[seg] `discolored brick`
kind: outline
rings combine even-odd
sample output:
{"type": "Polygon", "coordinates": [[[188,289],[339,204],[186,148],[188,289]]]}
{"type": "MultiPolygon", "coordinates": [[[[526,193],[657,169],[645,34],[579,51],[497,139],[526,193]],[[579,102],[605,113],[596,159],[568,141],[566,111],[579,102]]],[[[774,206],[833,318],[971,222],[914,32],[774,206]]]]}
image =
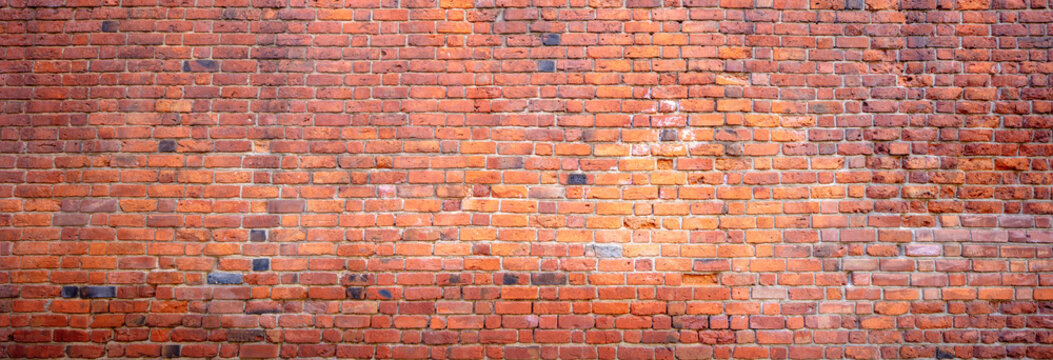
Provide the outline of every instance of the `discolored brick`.
{"type": "Polygon", "coordinates": [[[163,140],[159,142],[158,147],[158,151],[161,152],[175,152],[176,150],[176,142],[173,140],[163,140]]]}
{"type": "Polygon", "coordinates": [[[84,286],[79,289],[80,297],[85,299],[106,298],[112,298],[116,297],[116,286],[84,286]]]}
{"type": "Polygon", "coordinates": [[[208,284],[226,285],[233,284],[243,284],[243,278],[241,274],[223,273],[214,272],[208,274],[207,279],[208,284]]]}

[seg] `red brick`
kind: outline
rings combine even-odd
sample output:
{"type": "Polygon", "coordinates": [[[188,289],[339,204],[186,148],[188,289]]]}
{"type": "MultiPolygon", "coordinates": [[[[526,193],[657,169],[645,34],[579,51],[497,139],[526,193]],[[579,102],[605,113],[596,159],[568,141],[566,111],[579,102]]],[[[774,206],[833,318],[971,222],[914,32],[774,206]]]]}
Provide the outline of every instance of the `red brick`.
{"type": "Polygon", "coordinates": [[[1045,1],[997,0],[593,0],[575,3],[474,0],[333,3],[266,0],[166,4],[165,20],[137,1],[34,0],[0,11],[3,49],[0,127],[0,246],[8,357],[242,357],[433,358],[830,358],[1051,357],[1044,334],[1053,252],[1053,211],[1048,39],[1039,30],[1053,22],[1045,1]],[[114,286],[114,298],[81,298],[83,286],[114,286]],[[245,284],[207,284],[210,272],[236,273],[245,284]]]}

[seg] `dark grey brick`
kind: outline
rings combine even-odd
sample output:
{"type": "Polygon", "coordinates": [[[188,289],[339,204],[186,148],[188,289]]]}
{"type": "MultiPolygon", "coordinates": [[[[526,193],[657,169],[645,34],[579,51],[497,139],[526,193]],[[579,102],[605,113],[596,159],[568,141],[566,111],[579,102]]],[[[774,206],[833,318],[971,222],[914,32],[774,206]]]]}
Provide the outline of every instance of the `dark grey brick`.
{"type": "Polygon", "coordinates": [[[542,39],[543,44],[547,46],[551,46],[560,45],[561,41],[561,37],[560,34],[545,34],[542,39]]]}
{"type": "Polygon", "coordinates": [[[537,60],[537,71],[542,72],[555,72],[555,61],[551,60],[537,60]]]}
{"type": "Polygon", "coordinates": [[[78,296],[79,294],[79,288],[76,286],[63,286],[61,289],[61,296],[64,298],[74,298],[78,296]]]}
{"type": "Polygon", "coordinates": [[[243,277],[241,274],[225,273],[218,273],[214,272],[208,274],[207,279],[208,284],[243,284],[243,277]]]}
{"type": "Polygon", "coordinates": [[[264,258],[252,259],[252,271],[266,271],[270,270],[270,259],[264,258]]]}
{"type": "Polygon", "coordinates": [[[114,286],[84,286],[79,289],[79,291],[81,298],[112,298],[116,297],[116,290],[114,286]]]}
{"type": "Polygon", "coordinates": [[[101,30],[104,32],[117,32],[119,29],[119,23],[118,21],[110,20],[106,20],[108,21],[103,21],[101,25],[101,30]]]}
{"type": "Polygon", "coordinates": [[[587,174],[576,173],[574,174],[569,174],[567,178],[567,184],[572,185],[584,185],[588,183],[587,174]]]}
{"type": "Polygon", "coordinates": [[[561,285],[567,283],[567,276],[565,273],[551,272],[546,272],[542,273],[535,273],[531,274],[531,283],[534,285],[561,285]]]}
{"type": "Polygon", "coordinates": [[[378,295],[387,299],[391,299],[392,297],[392,295],[390,291],[385,289],[380,289],[382,290],[378,290],[378,295]]]}
{"type": "Polygon", "coordinates": [[[175,152],[176,150],[176,142],[173,140],[163,140],[159,142],[159,144],[158,148],[160,152],[175,152]]]}
{"type": "Polygon", "coordinates": [[[261,230],[255,229],[250,231],[250,241],[255,242],[263,242],[267,240],[267,231],[265,230],[261,230]]]}

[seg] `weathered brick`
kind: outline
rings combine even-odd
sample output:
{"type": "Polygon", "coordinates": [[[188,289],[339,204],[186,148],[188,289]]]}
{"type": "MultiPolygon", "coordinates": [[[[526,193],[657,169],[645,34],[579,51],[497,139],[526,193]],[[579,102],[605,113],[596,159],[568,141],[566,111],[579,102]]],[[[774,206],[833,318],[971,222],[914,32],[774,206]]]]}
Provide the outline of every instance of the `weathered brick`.
{"type": "Polygon", "coordinates": [[[0,239],[3,354],[13,358],[546,358],[692,359],[697,358],[1053,358],[1053,277],[1053,146],[1053,96],[1049,83],[1052,16],[1046,0],[594,0],[574,2],[491,0],[165,2],[163,14],[139,1],[27,0],[0,9],[0,74],[0,239]]]}

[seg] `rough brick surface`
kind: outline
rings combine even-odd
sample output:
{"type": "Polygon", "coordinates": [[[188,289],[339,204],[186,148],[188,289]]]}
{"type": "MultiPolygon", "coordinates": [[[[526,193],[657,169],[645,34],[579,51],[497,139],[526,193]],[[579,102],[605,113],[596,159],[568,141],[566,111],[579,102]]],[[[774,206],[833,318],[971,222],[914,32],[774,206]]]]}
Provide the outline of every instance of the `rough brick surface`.
{"type": "Polygon", "coordinates": [[[1053,60],[1053,11],[1046,0],[311,0],[8,0],[0,9],[0,358],[138,358],[747,359],[1053,358],[1053,60]]]}

